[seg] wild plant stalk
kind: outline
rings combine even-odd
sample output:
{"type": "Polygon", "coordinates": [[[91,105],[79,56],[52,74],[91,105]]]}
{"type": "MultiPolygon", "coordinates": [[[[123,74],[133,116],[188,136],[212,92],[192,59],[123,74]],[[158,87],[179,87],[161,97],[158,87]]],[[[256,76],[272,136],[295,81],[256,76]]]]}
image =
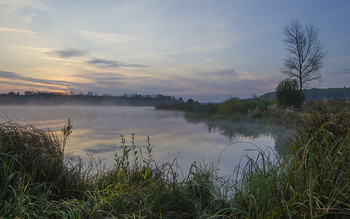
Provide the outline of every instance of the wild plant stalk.
{"type": "MultiPolygon", "coordinates": [[[[83,178],[75,167],[67,165],[64,160],[64,145],[66,141],[60,141],[58,135],[51,131],[38,129],[30,125],[26,125],[8,122],[0,123],[0,210],[0,216],[9,217],[34,218],[40,217],[40,214],[49,215],[51,210],[51,200],[68,199],[74,197],[82,197],[84,189],[87,187],[83,178]]],[[[66,132],[63,138],[67,139],[71,133],[69,124],[66,132]]]]}
{"type": "Polygon", "coordinates": [[[62,151],[64,151],[67,141],[72,133],[73,124],[72,126],[71,124],[70,119],[69,117],[68,120],[67,127],[65,124],[62,130],[62,136],[63,140],[62,141],[62,151]]]}
{"type": "Polygon", "coordinates": [[[284,154],[272,157],[261,150],[256,158],[248,158],[248,163],[237,168],[236,175],[232,176],[230,181],[217,177],[216,166],[194,162],[187,176],[180,179],[175,171],[174,162],[158,164],[152,156],[153,148],[148,137],[145,153],[135,145],[135,136],[131,135],[131,144],[127,144],[125,138],[121,135],[121,151],[115,152],[115,167],[109,171],[96,173],[93,177],[88,177],[82,173],[80,166],[72,166],[63,159],[64,146],[71,132],[70,121],[64,129],[62,139],[50,132],[19,124],[7,123],[0,123],[0,217],[41,218],[105,218],[109,217],[124,218],[146,217],[151,218],[317,218],[331,217],[342,218],[350,217],[350,146],[349,111],[343,110],[333,113],[321,109],[298,123],[298,127],[294,127],[294,137],[284,154]]]}
{"type": "Polygon", "coordinates": [[[235,192],[232,201],[237,209],[235,215],[241,217],[267,218],[274,217],[286,217],[293,218],[297,217],[314,218],[320,218],[332,216],[344,218],[350,216],[350,131],[349,126],[350,116],[349,111],[345,110],[335,114],[330,113],[322,109],[312,113],[310,118],[306,118],[298,123],[298,127],[295,127],[294,138],[290,145],[283,156],[279,158],[277,163],[270,163],[262,152],[260,158],[256,160],[250,160],[242,171],[243,177],[242,181],[236,182],[235,192]]]}

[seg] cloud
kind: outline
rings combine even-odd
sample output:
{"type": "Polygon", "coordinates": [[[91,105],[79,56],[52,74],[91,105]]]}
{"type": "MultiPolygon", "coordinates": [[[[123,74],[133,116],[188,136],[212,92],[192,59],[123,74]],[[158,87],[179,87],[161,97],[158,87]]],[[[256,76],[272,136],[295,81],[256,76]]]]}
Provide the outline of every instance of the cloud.
{"type": "Polygon", "coordinates": [[[230,88],[232,87],[232,84],[237,82],[241,76],[242,73],[237,72],[235,69],[231,68],[218,68],[220,69],[215,69],[211,71],[205,71],[203,72],[199,71],[195,71],[191,73],[192,77],[189,78],[187,77],[179,80],[186,81],[188,85],[189,84],[190,87],[195,86],[202,88],[205,87],[210,88],[214,88],[214,90],[218,90],[230,88]]]}
{"type": "Polygon", "coordinates": [[[54,50],[50,52],[45,52],[48,54],[60,57],[61,58],[86,57],[85,58],[91,59],[87,61],[86,62],[86,63],[97,67],[102,69],[106,69],[127,68],[143,68],[148,67],[147,65],[135,64],[127,64],[116,61],[103,58],[93,58],[89,56],[87,51],[83,50],[75,49],[62,49],[60,50],[54,50]]]}
{"type": "Polygon", "coordinates": [[[19,74],[11,72],[0,71],[0,83],[2,88],[9,87],[7,90],[29,89],[33,89],[56,90],[66,91],[83,92],[92,91],[102,93],[108,93],[114,90],[115,84],[120,85],[123,83],[115,80],[91,80],[91,82],[81,83],[67,81],[53,80],[38,79],[29,77],[25,77],[19,74]]]}
{"type": "MultiPolygon", "coordinates": [[[[84,92],[91,91],[101,93],[107,93],[120,94],[124,93],[128,90],[125,86],[123,80],[128,78],[121,77],[122,75],[111,73],[94,73],[90,75],[80,74],[72,75],[75,77],[81,79],[75,81],[88,81],[83,83],[76,82],[56,80],[49,80],[26,77],[16,73],[4,71],[0,71],[0,84],[2,88],[9,87],[7,90],[30,89],[38,89],[36,88],[47,90],[58,90],[65,91],[84,92]],[[82,79],[88,79],[86,80],[80,80],[82,79]]],[[[129,91],[134,92],[139,91],[136,89],[132,89],[129,91]]]]}
{"type": "Polygon", "coordinates": [[[233,69],[220,69],[222,70],[219,70],[215,71],[209,73],[212,75],[214,75],[220,77],[225,77],[229,76],[230,77],[238,75],[237,71],[233,69]]]}
{"type": "MultiPolygon", "coordinates": [[[[118,89],[122,89],[125,88],[124,83],[125,85],[125,81],[130,79],[135,80],[140,80],[140,78],[134,77],[128,77],[118,73],[100,72],[93,72],[95,73],[85,74],[77,74],[73,75],[74,77],[87,80],[90,81],[89,87],[90,86],[92,86],[100,92],[101,92],[100,88],[105,88],[110,91],[108,92],[115,91],[119,90],[118,89]],[[116,86],[119,86],[117,90],[116,86]]],[[[87,88],[90,89],[92,88],[87,88]]]]}
{"type": "MultiPolygon", "coordinates": [[[[0,72],[0,79],[7,79],[16,80],[25,81],[27,86],[33,86],[33,83],[39,83],[47,86],[49,85],[54,86],[62,86],[67,87],[69,86],[80,85],[80,84],[72,82],[56,80],[52,80],[38,79],[29,77],[25,77],[19,74],[11,72],[1,71],[0,72]],[[30,82],[32,83],[27,83],[30,82]]],[[[22,84],[20,85],[23,85],[23,81],[22,84]]],[[[14,83],[13,80],[12,83],[14,83]]]]}
{"type": "Polygon", "coordinates": [[[115,144],[98,144],[94,146],[89,148],[85,149],[86,152],[93,153],[101,153],[112,152],[116,151],[117,147],[115,144]]]}
{"type": "Polygon", "coordinates": [[[16,12],[27,8],[39,10],[44,11],[48,11],[49,9],[49,8],[43,1],[37,0],[27,0],[23,1],[23,0],[21,1],[4,1],[0,3],[0,5],[3,5],[8,8],[16,12]]]}
{"type": "Polygon", "coordinates": [[[176,80],[172,80],[167,83],[168,87],[182,88],[182,91],[171,91],[171,95],[181,96],[187,98],[194,98],[200,101],[209,101],[207,100],[221,101],[230,96],[233,96],[243,98],[251,97],[255,93],[259,95],[273,90],[276,82],[275,76],[267,77],[253,77],[248,73],[244,72],[240,72],[232,68],[221,68],[206,72],[194,71],[191,73],[191,77],[185,76],[179,76],[176,80]]]}
{"type": "Polygon", "coordinates": [[[0,27],[0,32],[11,33],[16,33],[31,34],[35,34],[35,32],[27,30],[21,29],[12,28],[4,27],[0,27]]]}
{"type": "Polygon", "coordinates": [[[111,33],[100,33],[89,31],[83,30],[79,30],[79,34],[85,38],[95,42],[105,43],[107,42],[120,43],[129,41],[135,38],[127,35],[111,33]]]}
{"type": "Polygon", "coordinates": [[[19,75],[18,74],[10,72],[0,71],[0,78],[12,78],[10,79],[17,78],[19,75]]]}
{"type": "Polygon", "coordinates": [[[82,50],[72,49],[64,49],[60,50],[56,50],[51,53],[58,56],[61,58],[65,58],[78,57],[82,57],[87,55],[87,52],[82,50]]]}
{"type": "Polygon", "coordinates": [[[50,90],[58,90],[57,86],[52,86],[48,85],[42,86],[44,85],[35,84],[26,82],[22,82],[4,81],[0,81],[0,84],[4,86],[1,87],[12,86],[16,87],[8,90],[28,89],[32,90],[34,88],[50,90]]]}
{"type": "MultiPolygon", "coordinates": [[[[39,88],[44,89],[80,92],[84,92],[91,91],[100,94],[109,93],[115,95],[120,95],[124,93],[141,93],[145,94],[150,93],[154,94],[157,93],[174,96],[181,96],[185,98],[193,98],[200,101],[221,101],[230,96],[234,96],[243,98],[250,97],[255,93],[259,95],[273,90],[275,86],[276,80],[273,76],[265,78],[258,77],[254,78],[248,77],[243,77],[241,72],[231,69],[222,69],[205,72],[192,72],[191,77],[179,76],[172,76],[161,78],[141,75],[138,77],[125,75],[121,73],[109,72],[98,72],[82,73],[73,75],[75,82],[56,80],[47,80],[28,77],[12,72],[4,71],[0,71],[0,83],[2,88],[5,85],[15,87],[14,90],[39,88]]],[[[121,63],[117,62],[118,66],[121,63]]]]}
{"type": "Polygon", "coordinates": [[[125,79],[125,77],[121,74],[116,73],[100,72],[95,72],[91,74],[78,74],[72,75],[77,78],[82,78],[94,81],[115,81],[125,79]]]}
{"type": "Polygon", "coordinates": [[[128,67],[141,68],[147,67],[146,65],[132,64],[124,64],[117,61],[114,61],[106,59],[96,58],[98,59],[94,59],[87,61],[87,63],[103,69],[110,68],[128,67]]]}
{"type": "Polygon", "coordinates": [[[113,61],[104,59],[95,59],[87,61],[87,63],[98,67],[101,68],[119,68],[121,65],[122,64],[117,61],[113,61]]]}

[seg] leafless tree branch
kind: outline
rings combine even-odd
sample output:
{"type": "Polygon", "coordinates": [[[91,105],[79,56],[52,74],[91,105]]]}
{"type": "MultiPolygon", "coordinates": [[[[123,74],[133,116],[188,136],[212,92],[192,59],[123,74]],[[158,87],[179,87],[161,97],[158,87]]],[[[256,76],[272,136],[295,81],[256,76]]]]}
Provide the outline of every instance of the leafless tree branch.
{"type": "Polygon", "coordinates": [[[303,87],[307,87],[312,81],[321,79],[320,69],[321,69],[326,57],[326,53],[321,45],[320,41],[318,37],[319,33],[317,28],[313,25],[303,25],[297,20],[293,20],[291,23],[283,28],[283,32],[285,37],[283,40],[286,46],[286,50],[290,53],[284,62],[284,67],[282,72],[286,74],[291,78],[297,79],[299,83],[299,89],[303,90],[303,87]]]}

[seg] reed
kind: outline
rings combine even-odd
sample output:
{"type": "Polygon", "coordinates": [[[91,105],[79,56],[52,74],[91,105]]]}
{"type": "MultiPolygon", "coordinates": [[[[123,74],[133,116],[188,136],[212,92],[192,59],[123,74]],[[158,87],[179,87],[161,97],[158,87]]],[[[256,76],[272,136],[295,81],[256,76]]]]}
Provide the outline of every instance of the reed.
{"type": "Polygon", "coordinates": [[[247,157],[248,162],[236,168],[235,174],[228,178],[222,178],[217,175],[217,166],[209,164],[196,162],[192,164],[188,173],[181,177],[177,173],[175,162],[161,163],[155,161],[152,155],[153,147],[147,138],[147,146],[141,149],[134,144],[134,135],[132,135],[130,143],[121,135],[121,147],[115,155],[115,166],[109,170],[84,170],[82,162],[74,165],[65,160],[64,147],[73,127],[68,123],[59,135],[47,130],[38,129],[32,126],[6,122],[0,124],[0,217],[9,218],[19,217],[24,218],[301,218],[345,218],[350,216],[350,130],[349,126],[350,112],[345,109],[330,112],[324,109],[320,109],[301,119],[291,132],[293,138],[285,142],[285,153],[271,155],[261,150],[256,158],[247,157]]]}
{"type": "Polygon", "coordinates": [[[317,218],[331,217],[344,218],[350,216],[350,133],[349,125],[350,117],[349,111],[342,110],[335,114],[328,112],[322,108],[311,113],[311,117],[302,120],[298,122],[298,126],[295,126],[293,132],[293,139],[286,148],[284,155],[278,158],[276,162],[271,162],[265,154],[260,152],[260,156],[255,160],[250,160],[241,172],[243,179],[235,182],[235,192],[231,201],[233,202],[238,210],[235,215],[240,217],[267,218],[275,217],[280,218],[288,217],[317,218]]]}

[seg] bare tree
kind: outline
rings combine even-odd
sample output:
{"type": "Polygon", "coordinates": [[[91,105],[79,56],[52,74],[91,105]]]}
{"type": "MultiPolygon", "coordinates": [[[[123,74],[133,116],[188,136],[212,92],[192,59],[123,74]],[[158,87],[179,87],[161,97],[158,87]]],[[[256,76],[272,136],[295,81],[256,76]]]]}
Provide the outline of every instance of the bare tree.
{"type": "Polygon", "coordinates": [[[286,45],[286,48],[289,53],[284,63],[284,69],[281,71],[286,74],[291,78],[297,79],[299,83],[299,89],[301,90],[309,85],[311,81],[318,80],[319,82],[321,78],[320,71],[326,56],[326,53],[321,45],[318,35],[319,35],[318,29],[313,25],[303,25],[297,20],[293,20],[291,23],[283,28],[285,37],[283,41],[286,45]]]}

